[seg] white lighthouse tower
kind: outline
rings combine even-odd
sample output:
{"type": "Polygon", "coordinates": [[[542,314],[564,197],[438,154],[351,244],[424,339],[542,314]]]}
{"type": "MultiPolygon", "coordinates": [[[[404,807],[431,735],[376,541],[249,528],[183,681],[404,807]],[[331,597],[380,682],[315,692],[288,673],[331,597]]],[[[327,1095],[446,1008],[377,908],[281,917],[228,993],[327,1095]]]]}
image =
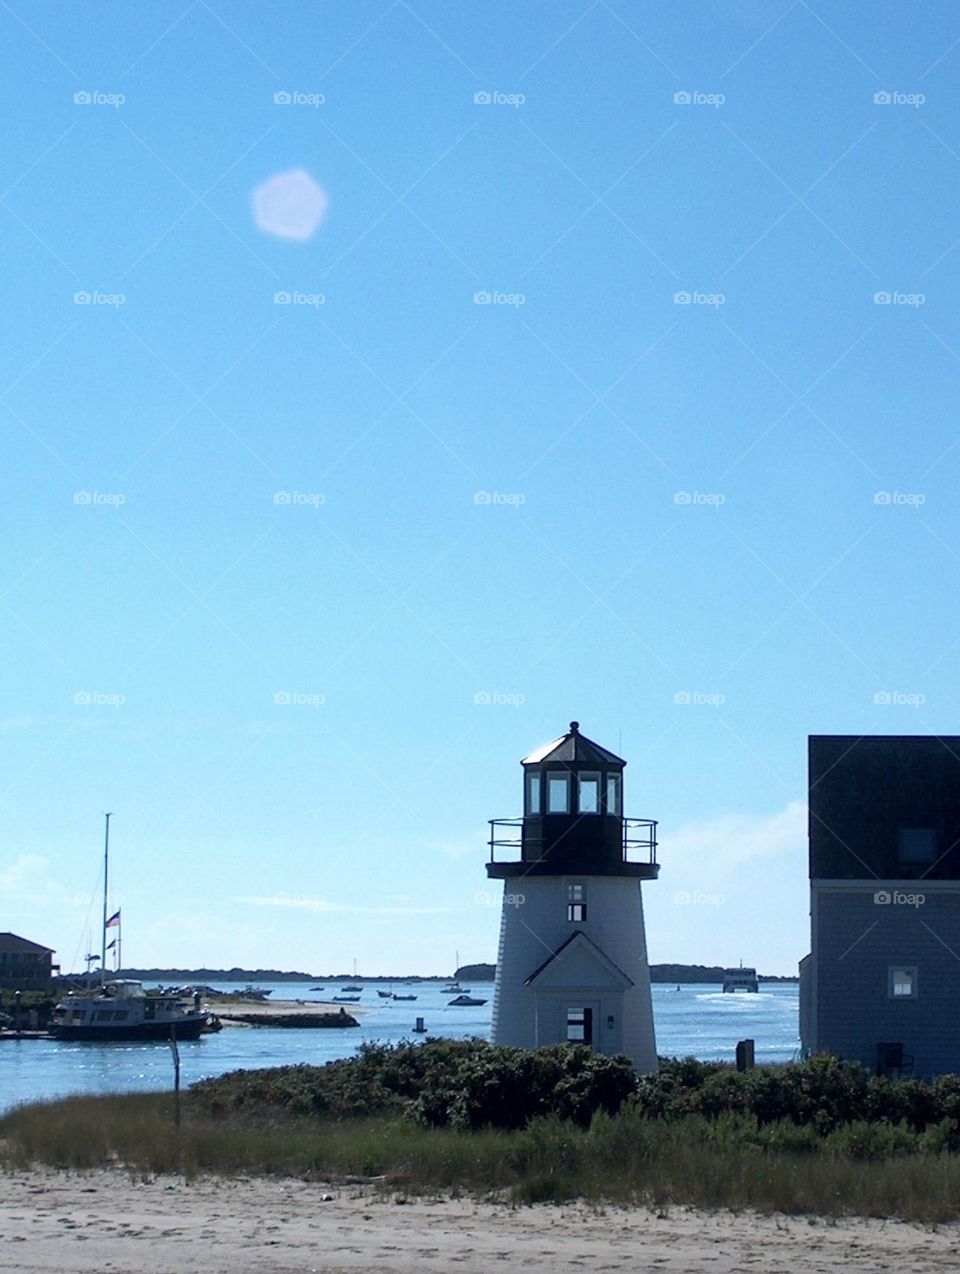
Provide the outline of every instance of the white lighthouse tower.
{"type": "Polygon", "coordinates": [[[623,818],[623,760],[581,734],[574,720],[568,732],[524,758],[524,818],[491,821],[489,878],[504,880],[504,889],[493,1016],[493,1042],[529,1048],[567,1041],[586,1043],[605,1054],[627,1054],[640,1074],[655,1072],[657,1061],[641,893],[642,881],[657,879],[656,821],[623,818]]]}

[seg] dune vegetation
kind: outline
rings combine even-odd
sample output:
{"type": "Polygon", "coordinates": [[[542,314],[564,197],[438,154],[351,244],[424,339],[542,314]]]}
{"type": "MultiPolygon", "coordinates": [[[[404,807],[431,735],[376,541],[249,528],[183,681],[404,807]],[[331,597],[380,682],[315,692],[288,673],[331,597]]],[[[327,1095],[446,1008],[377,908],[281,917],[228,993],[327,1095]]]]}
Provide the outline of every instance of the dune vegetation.
{"type": "Polygon", "coordinates": [[[0,1162],[10,1170],[45,1165],[76,1170],[116,1164],[136,1176],[159,1173],[292,1175],[336,1183],[370,1182],[381,1188],[408,1193],[468,1192],[512,1202],[584,1200],[668,1206],[674,1204],[829,1215],[870,1215],[936,1223],[960,1218],[960,1079],[948,1076],[932,1084],[874,1079],[857,1066],[830,1058],[739,1073],[721,1064],[663,1060],[659,1075],[636,1079],[625,1059],[608,1059],[577,1045],[523,1052],[474,1041],[428,1040],[424,1045],[366,1046],[357,1057],[319,1067],[299,1066],[239,1072],[202,1082],[183,1095],[180,1124],[174,1122],[172,1094],[141,1094],[75,1098],[20,1107],[0,1119],[0,1162]]]}

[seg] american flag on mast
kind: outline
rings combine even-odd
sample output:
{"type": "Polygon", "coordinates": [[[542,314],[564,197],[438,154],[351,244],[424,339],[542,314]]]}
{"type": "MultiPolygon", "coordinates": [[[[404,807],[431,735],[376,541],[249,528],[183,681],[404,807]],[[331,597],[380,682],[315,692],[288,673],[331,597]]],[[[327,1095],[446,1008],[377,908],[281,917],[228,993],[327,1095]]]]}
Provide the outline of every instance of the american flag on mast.
{"type": "Polygon", "coordinates": [[[105,924],[105,928],[117,927],[120,925],[121,917],[121,913],[119,909],[118,911],[108,918],[105,924]]]}

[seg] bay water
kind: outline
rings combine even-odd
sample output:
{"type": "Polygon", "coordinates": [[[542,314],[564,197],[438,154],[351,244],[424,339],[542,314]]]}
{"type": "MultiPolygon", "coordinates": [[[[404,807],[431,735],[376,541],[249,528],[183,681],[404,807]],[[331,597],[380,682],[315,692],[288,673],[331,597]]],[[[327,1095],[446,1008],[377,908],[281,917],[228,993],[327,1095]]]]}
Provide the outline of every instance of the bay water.
{"type": "MultiPolygon", "coordinates": [[[[182,1085],[235,1070],[303,1063],[318,1064],[354,1054],[361,1043],[416,1040],[412,1031],[416,1017],[423,1016],[429,1036],[490,1038],[493,984],[474,984],[471,994],[488,1002],[480,1007],[449,1007],[450,993],[443,993],[438,983],[393,984],[393,991],[417,996],[417,1000],[399,1002],[376,996],[385,984],[355,980],[362,988],[358,1028],[312,1029],[228,1026],[219,1032],[179,1045],[182,1085]]],[[[799,1052],[797,983],[764,983],[759,993],[723,994],[719,984],[652,986],[658,1053],[663,1056],[733,1061],[737,1040],[754,1039],[756,1063],[789,1061],[799,1052]]],[[[74,1094],[173,1089],[172,1055],[167,1044],[159,1042],[95,1043],[9,1039],[0,1042],[0,1112],[22,1103],[74,1094]]],[[[310,983],[261,983],[278,1000],[322,1001],[340,993],[340,984],[327,983],[321,993],[310,983]]]]}

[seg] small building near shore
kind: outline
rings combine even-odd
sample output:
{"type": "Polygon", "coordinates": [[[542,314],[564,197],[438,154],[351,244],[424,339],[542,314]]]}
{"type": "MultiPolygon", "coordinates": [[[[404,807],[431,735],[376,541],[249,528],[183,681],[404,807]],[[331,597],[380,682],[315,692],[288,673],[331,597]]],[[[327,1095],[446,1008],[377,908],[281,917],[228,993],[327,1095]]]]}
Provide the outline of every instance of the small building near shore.
{"type": "Polygon", "coordinates": [[[523,759],[523,819],[492,820],[488,877],[504,884],[492,1027],[494,1043],[529,1048],[566,1042],[584,1043],[607,1055],[626,1054],[640,1073],[656,1072],[657,1060],[641,892],[642,882],[657,880],[656,822],[623,817],[623,760],[580,733],[578,722],[571,722],[569,731],[523,759]]]}
{"type": "Polygon", "coordinates": [[[800,1032],[803,1049],[859,1061],[876,1074],[925,1078],[960,1071],[960,740],[953,736],[812,736],[809,740],[809,851],[811,951],[800,963],[800,1032]]]}
{"type": "Polygon", "coordinates": [[[0,933],[0,990],[31,990],[46,991],[50,989],[53,975],[52,949],[12,933],[0,933]]]}

